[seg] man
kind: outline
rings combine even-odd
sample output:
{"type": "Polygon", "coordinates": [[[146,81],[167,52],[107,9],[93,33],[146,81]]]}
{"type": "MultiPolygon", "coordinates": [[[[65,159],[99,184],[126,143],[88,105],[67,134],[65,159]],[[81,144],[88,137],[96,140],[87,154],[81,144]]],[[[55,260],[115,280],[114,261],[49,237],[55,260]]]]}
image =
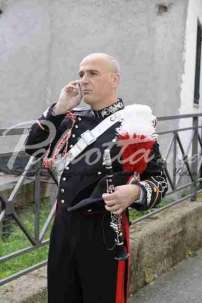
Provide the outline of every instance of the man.
{"type": "Polygon", "coordinates": [[[140,175],[140,182],[133,178],[134,172],[124,171],[124,165],[120,162],[121,157],[115,157],[120,151],[117,136],[117,130],[120,125],[120,121],[114,124],[114,113],[121,113],[124,108],[123,101],[116,96],[120,80],[120,68],[116,59],[106,54],[98,53],[89,55],[82,60],[80,64],[79,74],[80,80],[72,81],[63,88],[56,104],[52,105],[32,127],[26,142],[26,151],[30,154],[37,153],[37,156],[44,154],[44,150],[40,150],[36,144],[46,142],[43,147],[48,150],[44,158],[54,163],[59,154],[68,158],[79,139],[87,129],[93,132],[94,128],[104,121],[112,124],[92,142],[87,145],[82,152],[78,152],[73,160],[65,163],[61,172],[57,200],[57,208],[50,241],[48,264],[48,303],[125,303],[127,294],[127,261],[119,261],[115,260],[114,239],[114,232],[110,226],[111,214],[121,216],[125,221],[122,226],[124,230],[124,243],[127,247],[128,238],[127,231],[128,223],[127,208],[130,206],[140,210],[150,208],[160,202],[167,189],[167,185],[160,158],[158,143],[155,141],[152,147],[150,160],[140,175]],[[112,166],[114,173],[115,192],[107,193],[106,182],[107,169],[103,164],[103,156],[105,148],[109,145],[113,161],[112,166]],[[91,107],[87,111],[75,108],[82,100],[91,107]],[[51,135],[49,124],[53,124],[56,130],[56,136],[51,135]],[[49,136],[51,142],[48,146],[46,140],[49,136]]]}

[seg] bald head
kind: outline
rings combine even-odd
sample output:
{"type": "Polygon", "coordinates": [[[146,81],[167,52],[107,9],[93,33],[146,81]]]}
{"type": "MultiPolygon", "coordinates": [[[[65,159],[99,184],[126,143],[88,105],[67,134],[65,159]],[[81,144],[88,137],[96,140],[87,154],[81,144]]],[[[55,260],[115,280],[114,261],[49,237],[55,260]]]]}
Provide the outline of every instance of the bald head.
{"type": "Polygon", "coordinates": [[[105,53],[93,53],[83,58],[83,59],[80,64],[84,64],[82,63],[94,60],[92,61],[97,61],[101,62],[101,63],[106,65],[107,69],[111,72],[113,72],[119,74],[120,74],[120,67],[119,63],[116,58],[115,58],[112,56],[105,53]]]}
{"type": "Polygon", "coordinates": [[[80,84],[84,102],[90,105],[95,109],[100,109],[112,104],[117,101],[117,90],[119,85],[120,75],[120,69],[118,61],[113,57],[107,54],[103,53],[94,53],[87,56],[81,61],[79,70],[80,84]]]}

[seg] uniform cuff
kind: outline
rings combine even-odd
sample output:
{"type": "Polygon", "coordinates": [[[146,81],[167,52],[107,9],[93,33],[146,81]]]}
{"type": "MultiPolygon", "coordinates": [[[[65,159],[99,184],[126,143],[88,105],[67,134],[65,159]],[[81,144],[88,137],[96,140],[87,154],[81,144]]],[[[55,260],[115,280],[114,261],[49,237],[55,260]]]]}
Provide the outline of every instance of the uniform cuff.
{"type": "Polygon", "coordinates": [[[54,103],[44,111],[41,118],[39,119],[42,120],[47,120],[51,122],[57,127],[61,122],[64,119],[65,115],[66,114],[55,115],[53,110],[56,103],[54,103]]]}
{"type": "Polygon", "coordinates": [[[139,182],[138,184],[140,188],[139,197],[139,198],[133,202],[130,206],[132,208],[134,208],[138,210],[144,210],[147,202],[147,198],[145,189],[143,187],[139,182]]]}

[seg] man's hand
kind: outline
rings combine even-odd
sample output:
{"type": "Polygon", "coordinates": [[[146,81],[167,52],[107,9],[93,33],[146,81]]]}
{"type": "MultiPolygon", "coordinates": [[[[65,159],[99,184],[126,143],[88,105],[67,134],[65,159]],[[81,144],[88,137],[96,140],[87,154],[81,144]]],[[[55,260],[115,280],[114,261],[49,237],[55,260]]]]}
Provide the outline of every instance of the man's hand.
{"type": "Polygon", "coordinates": [[[76,106],[81,102],[82,96],[80,88],[80,84],[79,80],[75,81],[72,81],[65,86],[61,91],[59,98],[54,108],[54,112],[56,115],[63,114],[70,110],[76,106]]]}
{"type": "Polygon", "coordinates": [[[111,193],[112,194],[104,193],[102,196],[104,200],[106,210],[110,211],[115,214],[119,215],[128,207],[139,198],[140,191],[140,187],[138,185],[132,184],[126,184],[128,185],[123,185],[115,187],[115,192],[111,193]]]}

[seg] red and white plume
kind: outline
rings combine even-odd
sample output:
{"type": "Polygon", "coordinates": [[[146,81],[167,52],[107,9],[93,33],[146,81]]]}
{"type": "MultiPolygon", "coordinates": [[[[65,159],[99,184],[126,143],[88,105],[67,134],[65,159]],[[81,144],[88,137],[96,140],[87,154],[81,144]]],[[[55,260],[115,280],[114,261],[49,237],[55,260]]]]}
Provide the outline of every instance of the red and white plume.
{"type": "Polygon", "coordinates": [[[155,116],[152,115],[151,107],[144,105],[136,104],[127,106],[122,110],[122,114],[121,125],[117,130],[118,134],[117,138],[118,142],[121,146],[121,159],[123,166],[124,170],[133,172],[142,173],[145,169],[147,165],[150,155],[152,149],[157,137],[155,133],[155,123],[156,121],[155,116]]]}

